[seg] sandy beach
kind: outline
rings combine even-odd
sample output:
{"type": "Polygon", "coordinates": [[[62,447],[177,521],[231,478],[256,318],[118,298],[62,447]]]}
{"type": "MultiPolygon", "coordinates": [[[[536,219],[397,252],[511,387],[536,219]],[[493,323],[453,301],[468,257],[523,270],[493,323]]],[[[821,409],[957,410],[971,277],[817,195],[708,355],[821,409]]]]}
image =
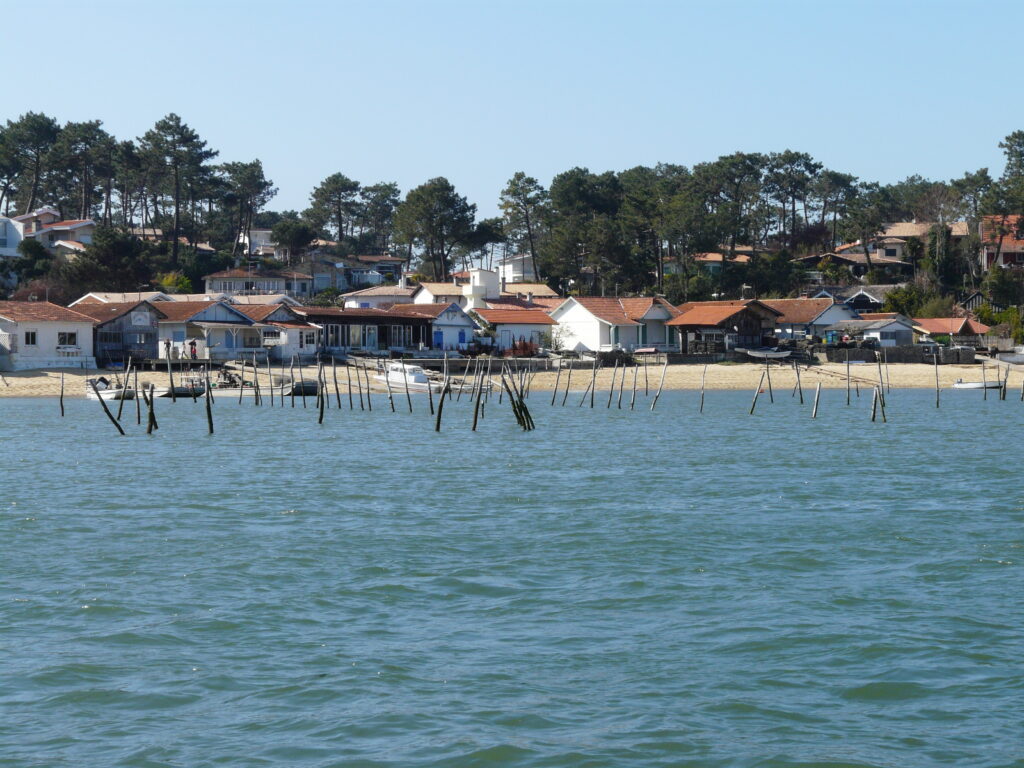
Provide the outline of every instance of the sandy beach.
{"type": "MultiPolygon", "coordinates": [[[[56,397],[60,394],[61,371],[56,369],[3,373],[0,382],[0,397],[56,397]]],[[[765,366],[757,364],[723,364],[707,366],[706,385],[707,390],[736,390],[753,389],[760,381],[765,366]]],[[[893,388],[935,388],[935,367],[923,364],[894,364],[882,371],[893,388]]],[[[846,367],[842,364],[824,364],[799,369],[804,389],[812,389],[820,382],[823,388],[844,388],[846,384],[846,367]]],[[[665,375],[665,390],[700,389],[704,367],[699,365],[670,365],[665,375]]],[[[940,388],[950,388],[956,380],[980,381],[982,377],[981,365],[944,365],[938,367],[940,388]]],[[[65,397],[84,397],[86,377],[100,375],[113,379],[113,373],[65,369],[65,397]]],[[[851,381],[855,386],[870,387],[878,383],[878,367],[871,364],[851,365],[851,381]]],[[[656,390],[661,379],[662,367],[653,365],[645,371],[643,367],[637,369],[638,390],[656,390]]],[[[797,380],[791,366],[772,366],[770,383],[777,388],[793,388],[797,380]]],[[[550,390],[556,383],[556,371],[543,371],[535,374],[531,386],[532,390],[550,390]]],[[[168,385],[167,373],[145,371],[139,374],[139,383],[163,387],[168,385]]],[[[590,370],[577,369],[572,372],[571,389],[581,392],[590,383],[590,370]]],[[[613,372],[607,368],[597,373],[598,389],[608,390],[613,372]]],[[[1011,366],[1010,387],[1019,387],[1021,381],[1019,367],[1011,366]]],[[[316,378],[316,368],[305,367],[302,374],[308,381],[316,378]]],[[[626,369],[626,390],[632,387],[634,368],[626,369]]],[[[568,371],[564,371],[559,382],[560,389],[566,385],[568,371]]],[[[987,368],[989,379],[996,378],[994,365],[987,368]]],[[[339,380],[343,390],[347,383],[339,367],[339,380]]],[[[384,386],[374,381],[373,391],[384,391],[384,386]]],[[[268,383],[265,371],[260,377],[261,385],[268,383]]],[[[251,369],[245,376],[251,379],[251,369]]]]}

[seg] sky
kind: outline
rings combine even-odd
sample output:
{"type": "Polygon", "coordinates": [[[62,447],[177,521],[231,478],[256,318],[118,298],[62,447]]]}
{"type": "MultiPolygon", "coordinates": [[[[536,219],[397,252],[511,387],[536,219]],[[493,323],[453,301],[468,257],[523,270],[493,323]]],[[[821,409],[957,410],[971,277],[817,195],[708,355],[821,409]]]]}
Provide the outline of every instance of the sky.
{"type": "Polygon", "coordinates": [[[1014,53],[1024,21],[1024,2],[790,1],[615,2],[566,0],[458,0],[345,2],[233,0],[51,1],[42,6],[22,2],[5,11],[3,120],[42,110],[62,122],[97,119],[120,140],[139,136],[170,111],[178,114],[229,161],[259,160],[280,191],[268,208],[302,210],[318,182],[337,171],[366,184],[395,180],[404,193],[431,178],[444,175],[486,216],[497,215],[499,193],[513,173],[523,171],[547,185],[555,175],[578,165],[597,172],[665,162],[691,165],[734,152],[805,151],[830,168],[888,184],[914,174],[946,180],[983,167],[1002,172],[1001,138],[1024,125],[1014,53]]]}

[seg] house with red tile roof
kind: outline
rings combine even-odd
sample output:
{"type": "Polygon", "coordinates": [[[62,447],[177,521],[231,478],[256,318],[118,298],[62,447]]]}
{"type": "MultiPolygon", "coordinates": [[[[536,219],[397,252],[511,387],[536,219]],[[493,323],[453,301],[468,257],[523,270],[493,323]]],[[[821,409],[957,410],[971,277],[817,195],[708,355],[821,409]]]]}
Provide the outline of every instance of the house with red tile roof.
{"type": "Polygon", "coordinates": [[[264,349],[261,331],[256,322],[243,311],[243,306],[232,305],[226,301],[206,301],[184,302],[159,302],[158,310],[164,316],[158,321],[159,357],[175,359],[193,357],[191,350],[195,349],[195,359],[221,360],[250,359],[255,352],[258,360],[265,360],[268,352],[264,349]]]}
{"type": "Polygon", "coordinates": [[[837,322],[858,319],[858,313],[846,304],[836,302],[831,298],[796,298],[792,299],[762,299],[761,303],[782,313],[775,321],[775,337],[782,339],[814,337],[824,338],[824,329],[837,322]]]}
{"type": "Polygon", "coordinates": [[[260,332],[263,346],[271,361],[284,362],[289,361],[294,357],[299,359],[316,354],[320,337],[320,328],[297,313],[293,306],[280,303],[270,304],[233,304],[234,308],[251,319],[260,332]]]}
{"type": "Polygon", "coordinates": [[[93,319],[77,311],[47,302],[0,301],[0,370],[27,370],[45,368],[66,368],[97,367],[93,351],[93,319]]]}
{"type": "Polygon", "coordinates": [[[962,336],[980,336],[989,333],[990,327],[976,320],[966,317],[946,317],[942,318],[913,318],[914,331],[932,336],[939,335],[962,336]]]}
{"type": "Polygon", "coordinates": [[[685,353],[723,352],[737,347],[754,348],[764,346],[766,340],[774,337],[774,330],[778,320],[784,313],[758,300],[689,302],[678,306],[679,314],[665,325],[678,331],[679,350],[685,353]]]}
{"type": "Polygon", "coordinates": [[[981,241],[980,262],[982,271],[986,272],[995,267],[1005,267],[1020,268],[1024,267],[1024,225],[1019,214],[983,216],[980,226],[980,237],[981,241]]]}
{"type": "Polygon", "coordinates": [[[84,250],[84,246],[91,243],[95,229],[95,222],[89,219],[70,220],[62,218],[60,212],[55,208],[46,206],[26,214],[12,217],[0,217],[0,257],[16,258],[18,254],[18,245],[25,239],[35,239],[50,251],[57,251],[59,243],[61,253],[73,257],[84,250]]]}
{"type": "Polygon", "coordinates": [[[159,302],[150,302],[143,299],[124,302],[82,302],[74,305],[74,310],[91,318],[95,323],[93,334],[95,356],[101,368],[113,363],[127,363],[129,359],[141,360],[158,358],[159,350],[158,339],[159,321],[165,317],[158,308],[159,302]]]}
{"type": "Polygon", "coordinates": [[[560,340],[564,348],[579,351],[604,351],[619,348],[629,350],[648,347],[667,348],[674,343],[667,322],[680,313],[662,297],[643,298],[570,297],[549,313],[559,326],[560,340]]]}

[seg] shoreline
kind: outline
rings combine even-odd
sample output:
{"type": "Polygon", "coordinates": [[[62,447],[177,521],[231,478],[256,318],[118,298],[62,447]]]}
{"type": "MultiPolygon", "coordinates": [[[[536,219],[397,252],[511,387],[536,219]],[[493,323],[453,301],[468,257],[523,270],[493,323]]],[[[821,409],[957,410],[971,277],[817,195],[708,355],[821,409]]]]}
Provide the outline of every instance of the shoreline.
{"type": "MultiPolygon", "coordinates": [[[[47,369],[1,373],[0,397],[59,397],[61,370],[65,373],[65,398],[85,398],[85,378],[101,375],[114,378],[114,372],[76,369],[47,369]]],[[[758,363],[720,364],[708,364],[705,385],[707,391],[753,390],[758,384],[765,367],[758,363]]],[[[886,385],[896,388],[935,389],[935,366],[910,363],[884,365],[882,372],[886,385]]],[[[800,369],[801,384],[805,391],[813,390],[819,382],[824,390],[846,388],[846,364],[826,363],[800,369]]],[[[668,365],[664,387],[666,391],[700,390],[704,366],[689,364],[668,365]]],[[[940,389],[949,389],[957,380],[982,381],[982,367],[976,365],[943,365],[938,367],[940,389]]],[[[870,388],[878,384],[878,367],[872,364],[851,365],[851,385],[870,388]]],[[[645,370],[642,366],[636,369],[638,391],[656,391],[662,378],[662,365],[653,365],[645,370]]],[[[776,388],[795,388],[796,378],[791,365],[770,368],[772,386],[776,388]]],[[[549,391],[555,388],[558,371],[541,371],[532,376],[531,391],[549,391]]],[[[166,372],[139,372],[139,384],[152,384],[158,388],[169,386],[166,372]]],[[[582,392],[590,383],[591,371],[576,368],[572,373],[571,390],[582,392]]],[[[608,391],[614,369],[604,367],[597,375],[597,389],[608,391]]],[[[1011,371],[1011,388],[1019,387],[1022,381],[1016,375],[1023,367],[1002,363],[1011,371]]],[[[632,389],[634,369],[626,368],[624,386],[627,391],[632,389]]],[[[315,366],[304,366],[301,373],[306,380],[316,379],[315,366]]],[[[564,371],[558,381],[559,390],[565,389],[569,371],[564,371]]],[[[383,384],[373,382],[373,393],[387,391],[383,384]]],[[[996,380],[995,366],[988,366],[989,380],[996,380]]],[[[616,376],[616,387],[621,385],[623,378],[621,368],[616,376]]],[[[260,384],[266,386],[267,373],[260,371],[260,384]]],[[[340,388],[346,388],[346,379],[339,377],[340,388]]]]}

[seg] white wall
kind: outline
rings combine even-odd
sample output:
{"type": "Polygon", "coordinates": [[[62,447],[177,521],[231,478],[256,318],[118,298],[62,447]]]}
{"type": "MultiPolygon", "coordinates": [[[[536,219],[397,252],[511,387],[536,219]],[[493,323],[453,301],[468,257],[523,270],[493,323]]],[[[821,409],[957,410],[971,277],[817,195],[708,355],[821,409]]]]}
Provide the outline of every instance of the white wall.
{"type": "Polygon", "coordinates": [[[503,323],[494,325],[497,336],[496,340],[499,346],[504,349],[518,342],[522,339],[528,342],[540,344],[542,335],[559,326],[540,324],[503,323]]]}
{"type": "Polygon", "coordinates": [[[595,351],[603,344],[608,344],[607,325],[601,322],[573,299],[569,299],[554,311],[551,315],[560,327],[561,342],[564,349],[578,351],[595,351]]]}
{"type": "Polygon", "coordinates": [[[80,367],[83,363],[95,368],[93,345],[93,324],[89,322],[29,322],[17,323],[0,320],[0,332],[14,335],[17,339],[16,344],[17,351],[11,355],[12,366],[17,370],[50,367],[80,367]],[[77,354],[58,353],[58,335],[62,332],[77,333],[77,354]],[[25,345],[25,332],[36,332],[36,344],[32,346],[25,345]]]}

